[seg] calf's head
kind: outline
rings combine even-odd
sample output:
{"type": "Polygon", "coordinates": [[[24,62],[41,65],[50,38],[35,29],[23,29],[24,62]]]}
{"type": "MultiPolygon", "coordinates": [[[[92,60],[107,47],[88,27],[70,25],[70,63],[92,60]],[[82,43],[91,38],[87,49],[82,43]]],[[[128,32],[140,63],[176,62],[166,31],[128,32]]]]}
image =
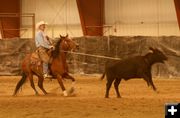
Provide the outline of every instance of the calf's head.
{"type": "Polygon", "coordinates": [[[167,56],[162,52],[159,50],[155,48],[150,47],[149,49],[152,51],[153,58],[152,56],[153,61],[159,63],[157,62],[161,63],[164,63],[164,61],[168,60],[167,56]]]}

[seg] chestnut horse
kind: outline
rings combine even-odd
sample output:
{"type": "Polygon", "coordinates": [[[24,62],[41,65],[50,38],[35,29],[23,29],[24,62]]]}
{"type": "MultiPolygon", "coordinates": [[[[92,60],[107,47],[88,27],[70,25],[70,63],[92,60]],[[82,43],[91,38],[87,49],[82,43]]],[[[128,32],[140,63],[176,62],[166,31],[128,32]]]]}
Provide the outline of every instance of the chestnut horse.
{"type": "MultiPolygon", "coordinates": [[[[51,72],[54,78],[57,79],[63,92],[64,96],[68,96],[68,92],[66,90],[62,80],[63,78],[70,79],[72,80],[72,84],[74,84],[75,80],[73,77],[68,74],[68,66],[66,60],[67,51],[73,50],[77,48],[78,46],[75,42],[68,38],[68,34],[64,37],[60,35],[60,39],[58,41],[55,45],[55,50],[53,50],[51,54],[52,60],[50,67],[51,72]]],[[[27,77],[30,81],[31,86],[35,92],[36,95],[38,95],[38,92],[35,87],[33,80],[33,75],[36,75],[38,78],[38,85],[44,94],[48,94],[47,93],[43,86],[44,77],[43,76],[42,62],[39,59],[39,62],[41,62],[39,65],[37,63],[33,64],[31,62],[31,57],[33,53],[28,55],[27,55],[22,62],[22,71],[23,71],[21,80],[17,83],[15,90],[13,95],[16,95],[20,88],[25,82],[27,79],[27,77]]]]}

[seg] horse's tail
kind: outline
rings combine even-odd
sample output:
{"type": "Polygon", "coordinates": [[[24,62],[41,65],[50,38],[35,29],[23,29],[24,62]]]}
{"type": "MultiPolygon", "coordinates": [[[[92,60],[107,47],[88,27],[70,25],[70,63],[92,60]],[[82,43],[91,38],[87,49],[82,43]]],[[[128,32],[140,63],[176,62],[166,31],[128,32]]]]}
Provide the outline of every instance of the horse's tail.
{"type": "Polygon", "coordinates": [[[105,76],[106,73],[104,72],[100,79],[101,80],[103,80],[105,76]]]}
{"type": "Polygon", "coordinates": [[[13,96],[15,96],[19,90],[21,86],[25,83],[27,76],[23,71],[21,80],[17,83],[13,96]]]}

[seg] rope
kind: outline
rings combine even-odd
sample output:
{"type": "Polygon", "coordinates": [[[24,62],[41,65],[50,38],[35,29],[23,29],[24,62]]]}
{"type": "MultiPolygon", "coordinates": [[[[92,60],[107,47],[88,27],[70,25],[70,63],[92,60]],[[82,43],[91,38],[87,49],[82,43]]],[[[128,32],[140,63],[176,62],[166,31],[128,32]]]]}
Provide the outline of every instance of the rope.
{"type": "Polygon", "coordinates": [[[73,54],[79,55],[88,56],[100,58],[108,59],[117,60],[121,60],[121,58],[116,58],[104,56],[98,55],[89,54],[76,52],[68,51],[60,50],[63,52],[67,52],[73,54]]]}
{"type": "Polygon", "coordinates": [[[65,24],[66,28],[66,33],[67,35],[68,25],[67,21],[68,23],[67,19],[68,21],[67,14],[67,10],[68,0],[66,0],[65,13],[65,18],[66,22],[65,20],[66,24],[65,22],[66,26],[65,24]]]}

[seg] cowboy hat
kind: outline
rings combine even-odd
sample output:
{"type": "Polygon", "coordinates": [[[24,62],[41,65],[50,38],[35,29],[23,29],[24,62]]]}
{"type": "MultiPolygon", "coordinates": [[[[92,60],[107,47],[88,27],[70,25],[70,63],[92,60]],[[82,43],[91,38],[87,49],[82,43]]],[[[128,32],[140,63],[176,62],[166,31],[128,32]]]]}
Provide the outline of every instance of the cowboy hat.
{"type": "Polygon", "coordinates": [[[47,23],[43,21],[39,21],[41,22],[36,23],[36,29],[39,29],[40,26],[44,24],[47,25],[47,23]]]}

